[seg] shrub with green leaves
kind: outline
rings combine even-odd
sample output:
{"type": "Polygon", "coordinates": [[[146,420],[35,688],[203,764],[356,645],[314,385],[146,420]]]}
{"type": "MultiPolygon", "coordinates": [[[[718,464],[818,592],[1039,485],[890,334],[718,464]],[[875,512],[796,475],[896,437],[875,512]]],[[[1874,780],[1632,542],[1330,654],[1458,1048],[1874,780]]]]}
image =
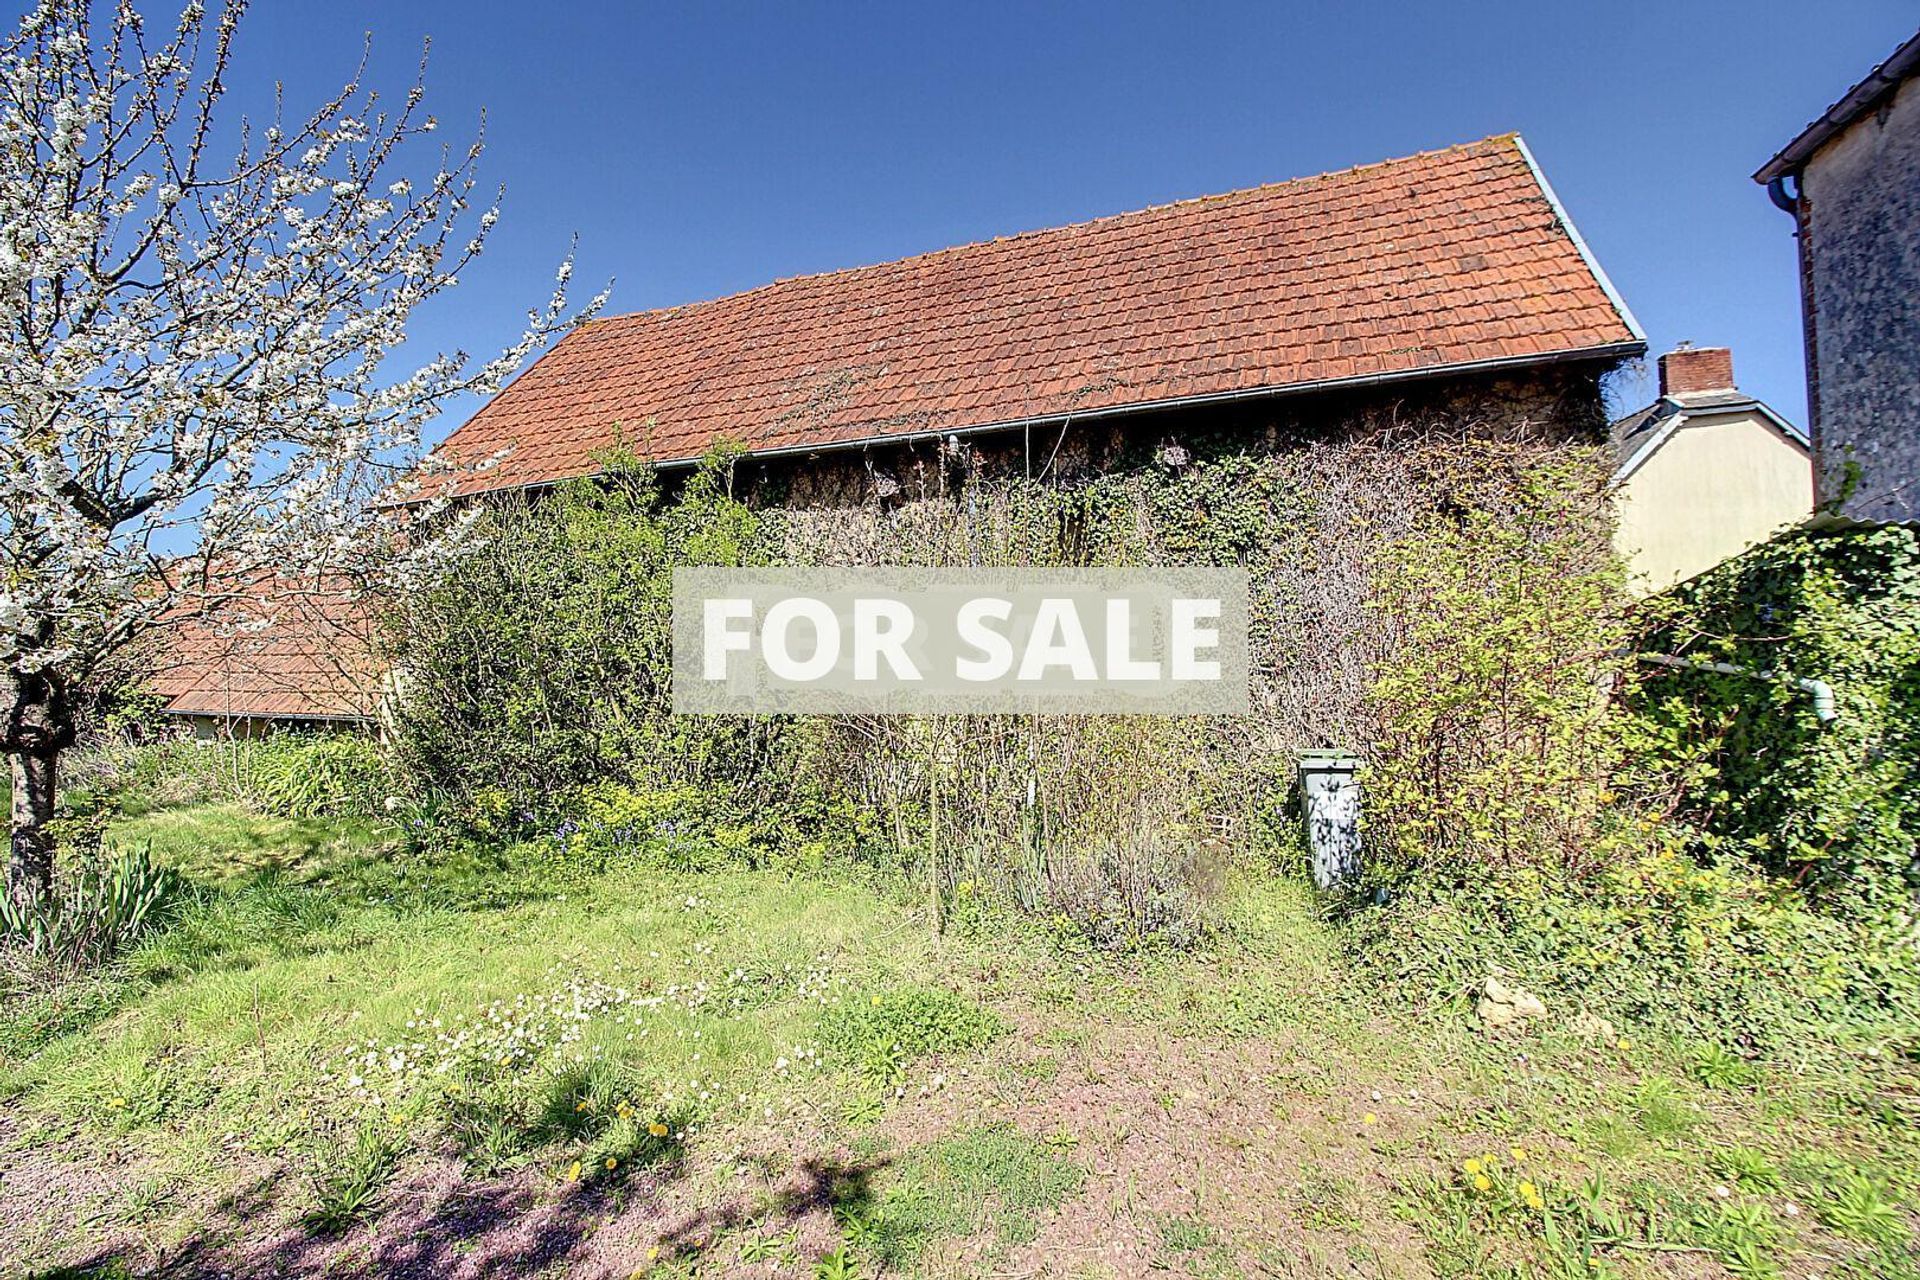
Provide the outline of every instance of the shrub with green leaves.
{"type": "Polygon", "coordinates": [[[1920,971],[1862,927],[1815,912],[1790,888],[1732,860],[1705,866],[1672,845],[1645,847],[1581,881],[1524,870],[1463,885],[1415,883],[1384,907],[1362,913],[1349,922],[1349,940],[1358,959],[1391,991],[1420,1002],[1438,997],[1465,1011],[1490,972],[1513,973],[1564,1020],[1582,1009],[1760,1055],[1803,1059],[1836,1042],[1886,1043],[1898,1050],[1920,1048],[1920,971]]]}
{"type": "Polygon", "coordinates": [[[50,894],[21,902],[0,894],[0,945],[33,967],[64,977],[108,964],[144,936],[162,927],[184,895],[186,884],[176,871],[153,864],[149,850],[143,847],[117,852],[103,852],[63,871],[50,894]]]}
{"type": "Polygon", "coordinates": [[[1562,521],[1488,520],[1469,509],[1455,533],[1417,539],[1389,563],[1383,604],[1408,611],[1411,644],[1374,690],[1385,731],[1368,783],[1373,881],[1389,902],[1353,915],[1350,938],[1362,961],[1400,994],[1466,1004],[1489,974],[1505,970],[1553,1003],[1668,1028],[1717,1048],[1700,1070],[1726,1077],[1747,1054],[1799,1056],[1853,1040],[1912,1049],[1920,1023],[1920,963],[1914,930],[1920,800],[1920,535],[1908,527],[1789,532],[1637,611],[1629,634],[1605,563],[1568,578],[1527,563],[1530,540],[1559,541],[1562,521]],[[1787,680],[1631,663],[1635,649],[1826,681],[1835,691],[1840,718],[1822,726],[1807,693],[1787,680]],[[1609,675],[1616,698],[1599,697],[1598,674],[1609,675]]]}
{"type": "Polygon", "coordinates": [[[797,787],[791,795],[751,809],[727,794],[682,783],[653,786],[605,782],[581,788],[561,801],[567,815],[538,840],[557,864],[591,875],[622,861],[686,871],[703,871],[731,865],[794,871],[821,869],[832,860],[852,857],[883,841],[874,813],[843,796],[830,798],[820,787],[797,787]]]}
{"type": "Polygon", "coordinates": [[[1460,467],[1448,473],[1458,499],[1451,506],[1425,513],[1409,533],[1384,545],[1377,558],[1373,607],[1391,620],[1399,641],[1381,663],[1368,699],[1379,726],[1364,776],[1370,888],[1418,875],[1445,883],[1530,869],[1579,873],[1598,863],[1610,779],[1621,758],[1625,719],[1607,698],[1608,679],[1625,662],[1626,608],[1622,572],[1604,537],[1612,518],[1605,473],[1585,451],[1569,451],[1497,479],[1460,467]]]}
{"type": "Polygon", "coordinates": [[[1826,682],[1832,688],[1839,716],[1821,724],[1808,693],[1788,682],[1703,670],[1659,670],[1633,689],[1631,700],[1647,762],[1681,781],[1670,803],[1706,850],[1741,859],[1802,891],[1823,910],[1910,928],[1920,884],[1920,530],[1906,526],[1790,531],[1675,590],[1671,619],[1643,641],[1648,650],[1826,682]]]}
{"type": "Polygon", "coordinates": [[[753,565],[764,558],[759,517],[730,496],[731,456],[718,453],[668,496],[651,471],[628,456],[608,456],[603,473],[532,500],[504,499],[486,508],[431,577],[399,602],[391,632],[404,678],[397,713],[397,760],[411,793],[448,796],[487,836],[536,833],[582,817],[576,799],[611,796],[609,784],[651,797],[695,787],[738,799],[746,809],[790,790],[791,773],[774,754],[781,742],[776,723],[671,716],[670,582],[676,565],[753,565]]]}

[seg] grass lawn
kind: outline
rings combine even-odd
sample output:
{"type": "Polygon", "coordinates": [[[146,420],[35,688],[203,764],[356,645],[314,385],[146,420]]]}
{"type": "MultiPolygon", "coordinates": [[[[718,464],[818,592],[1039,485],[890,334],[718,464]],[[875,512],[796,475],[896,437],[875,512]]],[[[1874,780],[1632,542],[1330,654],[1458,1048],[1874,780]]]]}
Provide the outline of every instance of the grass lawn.
{"type": "Polygon", "coordinates": [[[409,866],[376,823],[283,822],[209,806],[143,814],[116,832],[186,870],[205,890],[180,923],[139,950],[116,976],[10,1005],[0,1026],[0,1206],[5,1274],[995,1276],[1920,1276],[1913,1250],[1920,1167],[1913,1066],[1871,1060],[1792,1072],[1755,1067],[1699,1046],[1575,1036],[1571,1010],[1550,1010],[1543,1029],[1508,1038],[1386,1007],[1356,987],[1307,890],[1290,880],[1244,880],[1233,888],[1226,926],[1199,952],[1114,958],[1061,941],[1031,923],[966,913],[935,939],[911,888],[885,878],[618,869],[591,877],[510,862],[409,866]]]}

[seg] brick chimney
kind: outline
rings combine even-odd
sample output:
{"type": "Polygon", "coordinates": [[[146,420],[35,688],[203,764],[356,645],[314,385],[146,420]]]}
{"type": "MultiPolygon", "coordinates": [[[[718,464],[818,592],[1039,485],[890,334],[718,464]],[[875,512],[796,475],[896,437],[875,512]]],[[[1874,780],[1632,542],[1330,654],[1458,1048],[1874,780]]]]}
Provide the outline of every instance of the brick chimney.
{"type": "Polygon", "coordinates": [[[1732,390],[1734,386],[1730,349],[1722,347],[1694,348],[1684,342],[1680,347],[1659,357],[1658,362],[1660,395],[1680,393],[1732,390]]]}

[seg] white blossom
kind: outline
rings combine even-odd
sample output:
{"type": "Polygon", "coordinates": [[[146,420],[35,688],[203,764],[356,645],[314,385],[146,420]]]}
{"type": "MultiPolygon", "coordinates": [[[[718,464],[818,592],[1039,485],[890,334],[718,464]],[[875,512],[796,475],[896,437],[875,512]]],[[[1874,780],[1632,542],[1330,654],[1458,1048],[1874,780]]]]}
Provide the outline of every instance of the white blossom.
{"type": "Polygon", "coordinates": [[[455,397],[493,392],[537,348],[601,303],[572,315],[561,287],[508,348],[484,362],[447,352],[398,370],[392,363],[414,308],[445,291],[483,246],[498,211],[473,205],[477,147],[422,157],[434,181],[424,192],[391,171],[413,154],[404,144],[428,131],[417,87],[400,108],[376,108],[370,95],[351,84],[304,121],[256,131],[215,127],[238,8],[188,8],[159,49],[150,49],[130,4],[95,13],[87,0],[43,0],[0,45],[0,537],[9,570],[0,599],[0,657],[13,679],[15,703],[79,688],[171,612],[265,573],[288,581],[337,570],[343,551],[368,545],[367,498],[416,466],[423,428],[455,397]],[[231,158],[215,156],[209,138],[239,137],[231,158]]]}

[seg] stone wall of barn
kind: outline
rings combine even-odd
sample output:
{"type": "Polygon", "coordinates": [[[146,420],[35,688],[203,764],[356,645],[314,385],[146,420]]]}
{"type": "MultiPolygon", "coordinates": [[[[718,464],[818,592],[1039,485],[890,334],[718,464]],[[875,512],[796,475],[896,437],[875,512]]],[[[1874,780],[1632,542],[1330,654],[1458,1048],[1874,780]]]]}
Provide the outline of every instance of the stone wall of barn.
{"type": "Polygon", "coordinates": [[[1595,558],[1609,554],[1610,511],[1602,512],[1609,458],[1599,369],[1563,367],[1528,374],[1214,406],[986,436],[742,462],[735,473],[736,492],[782,514],[787,558],[797,563],[1020,564],[1072,563],[1243,564],[1253,576],[1257,713],[1232,731],[1253,737],[1244,748],[1277,759],[1308,747],[1363,748],[1375,736],[1367,693],[1399,643],[1406,621],[1370,607],[1382,549],[1450,510],[1506,502],[1514,475],[1548,461],[1580,460],[1596,500],[1590,546],[1595,558]]]}

